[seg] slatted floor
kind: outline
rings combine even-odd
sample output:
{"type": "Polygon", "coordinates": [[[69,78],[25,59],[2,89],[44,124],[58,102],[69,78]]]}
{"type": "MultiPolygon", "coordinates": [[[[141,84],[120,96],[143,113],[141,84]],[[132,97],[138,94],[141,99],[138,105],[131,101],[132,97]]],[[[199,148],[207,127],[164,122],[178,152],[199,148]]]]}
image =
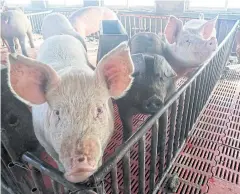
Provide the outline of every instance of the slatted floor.
{"type": "Polygon", "coordinates": [[[180,178],[180,184],[176,193],[181,194],[200,194],[204,193],[215,194],[235,194],[240,193],[240,67],[238,72],[232,70],[227,72],[218,83],[212,95],[198,119],[198,120],[194,127],[192,135],[188,139],[181,152],[178,156],[162,186],[159,193],[167,193],[166,186],[167,178],[176,172],[180,178]]]}

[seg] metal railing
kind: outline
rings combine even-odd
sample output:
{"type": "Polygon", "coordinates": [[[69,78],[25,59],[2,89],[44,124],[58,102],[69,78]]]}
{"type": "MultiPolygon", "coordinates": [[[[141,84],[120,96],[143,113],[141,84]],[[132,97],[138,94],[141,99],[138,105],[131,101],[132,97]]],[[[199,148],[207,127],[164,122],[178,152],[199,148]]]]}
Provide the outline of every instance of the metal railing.
{"type": "Polygon", "coordinates": [[[33,33],[41,34],[41,28],[44,17],[53,12],[52,11],[52,10],[48,11],[33,13],[27,14],[27,16],[31,22],[32,27],[33,31],[33,33]]]}
{"type": "MultiPolygon", "coordinates": [[[[219,46],[217,50],[212,57],[199,68],[178,90],[166,103],[165,106],[154,115],[148,118],[146,122],[136,130],[136,132],[131,136],[108,158],[94,175],[90,177],[89,181],[84,184],[74,184],[65,180],[62,173],[45,162],[41,160],[33,152],[27,152],[22,155],[22,163],[13,162],[9,156],[8,148],[2,146],[2,154],[5,153],[1,158],[2,164],[2,182],[5,189],[11,193],[22,194],[28,189],[33,193],[51,193],[45,186],[42,175],[46,175],[51,178],[53,194],[60,194],[60,184],[67,190],[71,190],[71,193],[84,192],[92,188],[96,189],[98,193],[103,193],[104,183],[106,176],[110,177],[109,183],[111,187],[108,193],[124,193],[129,194],[133,193],[131,187],[131,151],[133,148],[137,149],[138,157],[138,190],[134,193],[157,193],[158,190],[166,174],[170,168],[186,139],[190,133],[197,118],[208,99],[216,83],[219,79],[230,54],[234,40],[236,30],[239,22],[236,22],[231,30],[219,46]],[[145,159],[147,145],[150,149],[151,154],[150,161],[150,174],[147,182],[145,171],[147,166],[145,159]],[[119,184],[119,179],[118,175],[121,164],[123,176],[122,178],[123,184],[119,184]],[[146,133],[150,133],[151,140],[150,146],[146,144],[146,133]],[[149,191],[144,190],[148,185],[149,191]]],[[[163,25],[160,21],[160,25],[154,27],[149,29],[156,33],[158,29],[163,30],[163,25]]],[[[143,22],[140,26],[135,25],[136,28],[145,28],[144,18],[143,22]]],[[[150,18],[149,23],[155,20],[158,24],[158,18],[150,18]]],[[[130,25],[134,24],[134,19],[130,18],[130,25]]],[[[124,23],[127,29],[133,29],[124,23]]],[[[130,33],[136,33],[134,28],[130,33]]],[[[50,13],[45,12],[41,15],[50,13]]],[[[32,13],[29,17],[33,17],[32,13]]]]}

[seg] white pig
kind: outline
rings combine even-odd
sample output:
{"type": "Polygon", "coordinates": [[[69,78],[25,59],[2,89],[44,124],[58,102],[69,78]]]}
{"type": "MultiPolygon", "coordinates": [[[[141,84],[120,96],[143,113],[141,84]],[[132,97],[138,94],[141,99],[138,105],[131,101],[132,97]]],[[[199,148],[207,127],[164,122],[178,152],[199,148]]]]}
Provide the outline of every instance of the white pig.
{"type": "Polygon", "coordinates": [[[18,99],[28,104],[32,104],[32,115],[35,134],[41,144],[59,165],[59,169],[64,172],[65,178],[71,182],[81,182],[86,180],[101,166],[103,153],[113,132],[114,126],[114,118],[111,97],[118,98],[124,95],[130,87],[133,80],[132,75],[134,68],[127,42],[123,42],[103,57],[103,59],[99,62],[95,71],[88,66],[85,51],[80,41],[69,35],[59,35],[47,38],[41,46],[36,60],[31,59],[20,55],[14,56],[9,54],[9,86],[18,99]]]}
{"type": "Polygon", "coordinates": [[[213,19],[208,21],[204,20],[204,16],[199,19],[193,19],[187,22],[186,22],[184,26],[182,21],[174,16],[170,16],[164,32],[165,36],[167,40],[167,44],[166,51],[164,55],[167,60],[173,67],[177,67],[181,68],[186,67],[194,67],[198,66],[208,59],[217,48],[218,44],[216,37],[216,31],[215,27],[218,17],[218,16],[213,19]]]}

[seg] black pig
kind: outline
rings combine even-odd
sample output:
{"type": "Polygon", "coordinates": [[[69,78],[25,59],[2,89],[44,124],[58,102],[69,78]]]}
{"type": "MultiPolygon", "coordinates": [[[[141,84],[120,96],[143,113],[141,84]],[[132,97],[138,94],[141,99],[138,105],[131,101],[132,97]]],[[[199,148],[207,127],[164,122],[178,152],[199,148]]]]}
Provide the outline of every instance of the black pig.
{"type": "MultiPolygon", "coordinates": [[[[118,107],[121,120],[123,125],[124,131],[124,136],[123,140],[125,140],[131,135],[132,127],[132,119],[133,115],[141,113],[142,114],[148,114],[152,115],[158,111],[163,107],[165,102],[175,91],[175,80],[176,74],[164,57],[156,54],[152,54],[145,52],[146,53],[133,54],[132,59],[134,63],[135,70],[134,75],[134,80],[131,88],[125,96],[117,100],[116,101],[118,107]]],[[[130,40],[130,49],[132,43],[130,40]]],[[[138,46],[144,47],[144,45],[140,45],[138,46]]]]}

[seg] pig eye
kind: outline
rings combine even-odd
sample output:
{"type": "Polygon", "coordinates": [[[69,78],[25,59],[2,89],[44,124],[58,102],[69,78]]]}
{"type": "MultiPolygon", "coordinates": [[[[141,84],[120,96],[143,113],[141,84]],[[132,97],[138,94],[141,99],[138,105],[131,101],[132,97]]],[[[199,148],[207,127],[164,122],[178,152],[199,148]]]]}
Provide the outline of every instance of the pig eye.
{"type": "Polygon", "coordinates": [[[186,43],[190,43],[190,40],[186,40],[186,43]]]}
{"type": "Polygon", "coordinates": [[[59,114],[59,110],[56,110],[54,111],[55,115],[59,116],[60,112],[59,114]]]}
{"type": "Polygon", "coordinates": [[[97,108],[97,113],[100,114],[103,112],[102,108],[100,107],[97,108]]]}

